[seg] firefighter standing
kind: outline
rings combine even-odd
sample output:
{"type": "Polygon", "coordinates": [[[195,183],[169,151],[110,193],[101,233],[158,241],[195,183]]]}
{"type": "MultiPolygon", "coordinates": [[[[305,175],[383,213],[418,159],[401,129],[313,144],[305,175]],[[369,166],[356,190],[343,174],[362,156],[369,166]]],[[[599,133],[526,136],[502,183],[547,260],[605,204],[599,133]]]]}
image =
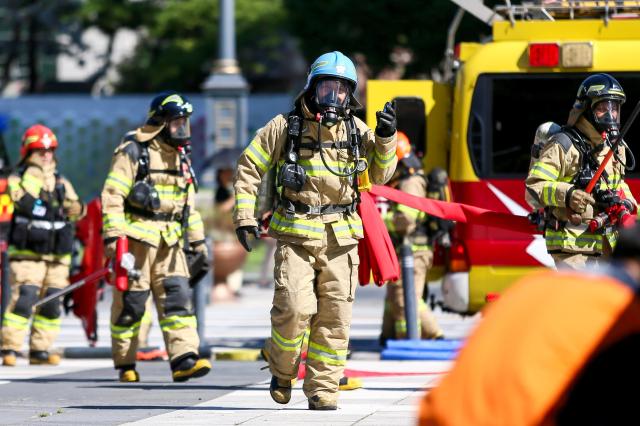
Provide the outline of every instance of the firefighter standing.
{"type": "Polygon", "coordinates": [[[139,329],[145,313],[145,304],[151,292],[156,305],[160,325],[169,357],[173,380],[179,382],[207,374],[212,366],[209,361],[198,357],[199,344],[189,282],[190,275],[184,248],[185,232],[191,249],[207,255],[203,224],[199,213],[194,209],[195,177],[185,151],[190,139],[189,117],[193,106],[182,96],[174,92],[165,92],[153,98],[145,125],[127,134],[114,154],[111,167],[102,192],[104,244],[106,256],[113,259],[118,237],[125,236],[129,238],[129,250],[135,257],[135,269],[141,272],[138,278],[130,276],[127,291],[114,290],[111,317],[112,356],[122,382],[139,382],[139,376],[135,369],[135,363],[139,329]]]}
{"type": "Polygon", "coordinates": [[[626,212],[636,211],[637,204],[624,180],[626,159],[625,144],[620,144],[617,152],[607,165],[592,194],[584,192],[587,183],[610,149],[608,144],[603,143],[603,134],[614,142],[619,133],[620,109],[625,100],[625,94],[619,83],[609,74],[595,74],[584,80],[580,87],[566,126],[559,132],[553,135],[537,157],[526,180],[527,194],[548,211],[545,230],[546,247],[558,267],[582,268],[589,263],[595,263],[598,256],[609,254],[615,245],[617,232],[615,224],[607,223],[594,231],[589,230],[589,221],[613,206],[621,207],[626,212]]]}
{"type": "MultiPolygon", "coordinates": [[[[14,208],[9,244],[10,271],[12,287],[11,300],[3,319],[2,330],[2,343],[3,365],[13,367],[16,363],[16,354],[20,349],[28,328],[34,305],[38,300],[60,290],[68,285],[74,230],[73,222],[85,214],[85,207],[78,197],[71,183],[58,173],[54,152],[58,145],[56,135],[47,127],[38,124],[28,128],[22,139],[21,158],[17,173],[9,176],[9,189],[14,208]]],[[[59,364],[59,355],[48,353],[60,330],[61,300],[55,299],[43,305],[36,310],[31,328],[29,360],[31,364],[59,364]]]]}
{"type": "MultiPolygon", "coordinates": [[[[443,339],[443,333],[429,307],[423,300],[423,293],[425,289],[427,274],[433,263],[433,238],[438,230],[431,227],[436,223],[423,212],[400,204],[395,204],[385,215],[385,222],[396,247],[402,246],[404,237],[407,237],[412,248],[414,260],[414,277],[418,314],[419,329],[423,339],[443,339]]],[[[396,152],[398,160],[398,166],[393,180],[398,190],[420,197],[440,198],[440,192],[430,193],[427,189],[427,178],[424,174],[421,162],[413,152],[408,137],[402,132],[398,131],[396,152]]],[[[406,338],[407,328],[405,313],[403,285],[401,281],[388,283],[385,304],[385,312],[383,316],[382,341],[394,337],[398,339],[406,338]]],[[[443,180],[442,184],[446,185],[447,178],[445,170],[439,169],[444,175],[444,180],[434,172],[434,185],[437,178],[443,180]]]]}
{"type": "Polygon", "coordinates": [[[259,235],[254,211],[261,179],[271,167],[276,167],[279,201],[270,223],[269,234],[278,240],[275,255],[275,289],[271,313],[272,333],[265,346],[265,352],[273,378],[270,387],[271,396],[277,403],[286,404],[291,398],[291,380],[296,377],[300,360],[300,350],[307,328],[310,332],[304,391],[311,409],[336,410],[338,386],[345,365],[354,294],[357,286],[359,260],[356,243],[363,237],[362,223],[356,211],[359,197],[357,173],[363,173],[368,161],[368,172],[373,182],[384,183],[391,177],[396,165],[395,148],[396,118],[390,103],[377,115],[378,121],[375,134],[361,121],[352,115],[352,111],[360,106],[353,94],[357,85],[356,71],[352,62],[339,51],[322,54],[312,65],[304,89],[296,99],[294,112],[276,116],[259,132],[239,158],[235,183],[236,203],[234,218],[240,242],[249,250],[248,234],[259,235]]]}

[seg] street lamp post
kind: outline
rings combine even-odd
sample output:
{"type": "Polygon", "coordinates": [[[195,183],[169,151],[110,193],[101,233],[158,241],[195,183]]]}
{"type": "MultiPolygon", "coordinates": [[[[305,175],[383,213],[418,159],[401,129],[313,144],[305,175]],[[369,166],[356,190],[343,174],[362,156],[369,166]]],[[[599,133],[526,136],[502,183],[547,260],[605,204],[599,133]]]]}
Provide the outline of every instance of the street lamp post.
{"type": "MultiPolygon", "coordinates": [[[[206,141],[205,154],[208,158],[220,149],[227,147],[243,147],[247,140],[247,124],[248,108],[247,102],[248,90],[248,84],[242,75],[236,59],[234,11],[234,0],[220,0],[219,37],[219,57],[215,62],[212,72],[203,85],[206,98],[206,141]]],[[[201,177],[203,186],[212,188],[214,184],[214,170],[206,170],[201,177]]]]}

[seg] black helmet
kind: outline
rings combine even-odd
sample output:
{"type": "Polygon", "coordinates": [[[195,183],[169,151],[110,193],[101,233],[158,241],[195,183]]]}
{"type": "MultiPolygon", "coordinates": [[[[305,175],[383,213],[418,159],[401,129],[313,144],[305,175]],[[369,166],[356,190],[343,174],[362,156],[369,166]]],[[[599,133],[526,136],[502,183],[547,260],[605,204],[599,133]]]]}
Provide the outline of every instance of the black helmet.
{"type": "Polygon", "coordinates": [[[586,113],[585,117],[599,132],[617,130],[619,126],[620,111],[620,106],[625,102],[626,98],[625,94],[621,86],[617,80],[609,74],[599,73],[588,77],[580,85],[576,98],[576,103],[573,109],[579,109],[586,113]],[[595,109],[599,105],[601,109],[606,110],[605,113],[599,116],[595,114],[595,109]]]}
{"type": "Polygon", "coordinates": [[[193,111],[193,106],[185,97],[174,91],[165,91],[155,96],[151,102],[147,118],[147,124],[160,126],[171,120],[181,117],[189,117],[193,111]]]}
{"type": "Polygon", "coordinates": [[[187,144],[191,136],[189,118],[193,111],[193,105],[183,96],[174,91],[166,91],[155,96],[151,103],[147,118],[147,124],[153,126],[163,126],[162,135],[164,140],[174,146],[187,144]],[[170,122],[179,118],[187,118],[184,122],[176,126],[172,126],[170,122]]]}

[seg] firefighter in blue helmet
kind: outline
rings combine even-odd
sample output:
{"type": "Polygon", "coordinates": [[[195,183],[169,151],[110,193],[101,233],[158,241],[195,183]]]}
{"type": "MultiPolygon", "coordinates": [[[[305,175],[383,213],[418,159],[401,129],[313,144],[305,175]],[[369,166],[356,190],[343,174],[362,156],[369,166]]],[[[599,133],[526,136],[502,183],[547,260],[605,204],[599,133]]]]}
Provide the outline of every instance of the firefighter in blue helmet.
{"type": "Polygon", "coordinates": [[[277,172],[276,185],[278,200],[269,228],[269,234],[278,241],[275,256],[275,291],[271,313],[272,332],[264,350],[272,375],[270,394],[277,403],[285,404],[291,399],[291,381],[297,376],[301,349],[305,335],[309,332],[309,343],[304,389],[311,409],[333,410],[337,408],[338,387],[345,365],[354,295],[357,283],[359,261],[357,243],[363,236],[362,222],[357,212],[359,200],[358,177],[368,174],[374,183],[385,183],[395,171],[396,115],[390,104],[379,113],[375,133],[351,113],[361,106],[353,95],[357,85],[356,69],[351,60],[338,51],[320,55],[311,66],[305,87],[296,98],[294,110],[287,114],[279,114],[260,130],[239,158],[235,182],[236,206],[234,217],[238,238],[247,250],[251,249],[248,236],[259,236],[255,211],[257,195],[263,177],[273,166],[277,172]]]}

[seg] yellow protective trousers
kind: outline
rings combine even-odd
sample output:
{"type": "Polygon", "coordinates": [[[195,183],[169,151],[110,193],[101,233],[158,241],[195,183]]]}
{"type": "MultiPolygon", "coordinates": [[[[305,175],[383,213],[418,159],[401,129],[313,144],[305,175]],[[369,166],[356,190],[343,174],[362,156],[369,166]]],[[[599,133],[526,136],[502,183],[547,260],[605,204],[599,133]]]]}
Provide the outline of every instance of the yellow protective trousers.
{"type": "Polygon", "coordinates": [[[111,315],[112,355],[116,368],[131,366],[135,364],[140,329],[144,320],[147,302],[151,292],[155,302],[160,326],[162,331],[168,355],[172,364],[186,356],[198,354],[199,338],[197,334],[196,320],[192,306],[192,291],[188,283],[188,270],[184,253],[180,245],[167,246],[163,240],[158,248],[129,238],[129,251],[136,257],[135,266],[141,273],[139,279],[129,279],[129,289],[123,292],[114,288],[111,315]]]}
{"type": "MultiPolygon", "coordinates": [[[[418,328],[421,332],[421,338],[426,339],[441,337],[443,333],[437,322],[433,313],[427,304],[423,301],[423,294],[426,283],[427,273],[433,262],[433,252],[430,250],[423,250],[414,252],[414,278],[415,294],[418,310],[417,314],[418,320],[418,328]]],[[[395,337],[398,339],[406,338],[407,332],[407,327],[405,313],[404,292],[401,280],[396,282],[387,284],[387,290],[385,304],[385,315],[384,319],[388,318],[392,320],[394,325],[395,337]]],[[[385,332],[383,323],[383,325],[383,335],[385,332]]]]}
{"type": "MultiPolygon", "coordinates": [[[[54,262],[39,260],[10,260],[10,272],[12,285],[10,302],[4,316],[2,324],[2,350],[20,351],[23,342],[29,327],[29,322],[33,312],[33,306],[38,300],[68,286],[69,265],[54,262]]],[[[60,331],[61,299],[56,299],[41,306],[36,310],[31,327],[30,344],[30,351],[49,351],[60,331]]]]}
{"type": "Polygon", "coordinates": [[[265,344],[271,373],[278,378],[289,380],[297,376],[302,344],[307,331],[309,335],[305,380],[303,390],[308,398],[317,395],[332,399],[337,399],[338,386],[346,362],[353,301],[358,281],[358,271],[359,259],[356,244],[339,246],[331,226],[326,224],[323,240],[278,241],[275,254],[275,289],[271,312],[272,334],[265,344]]]}

